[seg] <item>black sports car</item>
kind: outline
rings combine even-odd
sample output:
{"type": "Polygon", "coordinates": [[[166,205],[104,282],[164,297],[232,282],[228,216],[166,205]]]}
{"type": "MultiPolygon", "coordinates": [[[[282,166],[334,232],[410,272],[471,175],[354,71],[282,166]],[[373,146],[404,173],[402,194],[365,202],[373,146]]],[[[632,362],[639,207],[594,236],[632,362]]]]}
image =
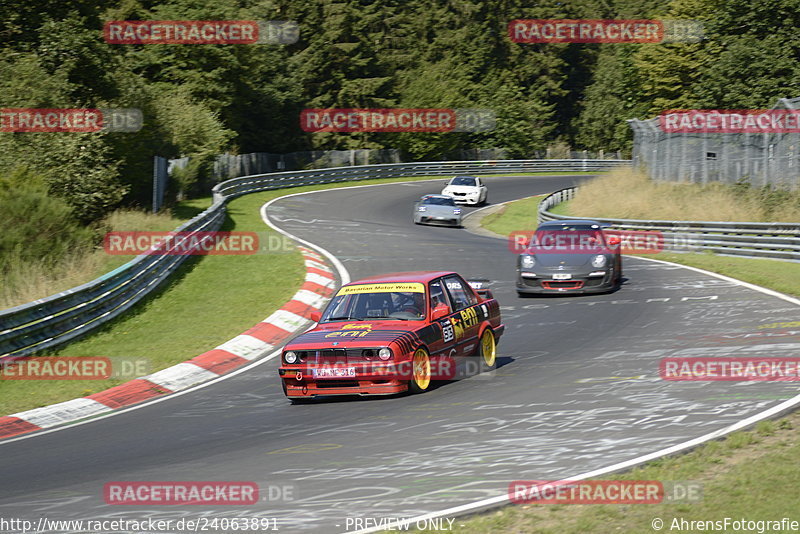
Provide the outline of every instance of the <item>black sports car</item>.
{"type": "Polygon", "coordinates": [[[527,294],[611,292],[621,284],[622,268],[618,237],[605,235],[601,223],[591,220],[558,220],[540,224],[527,246],[517,259],[517,291],[520,296],[527,294]]]}

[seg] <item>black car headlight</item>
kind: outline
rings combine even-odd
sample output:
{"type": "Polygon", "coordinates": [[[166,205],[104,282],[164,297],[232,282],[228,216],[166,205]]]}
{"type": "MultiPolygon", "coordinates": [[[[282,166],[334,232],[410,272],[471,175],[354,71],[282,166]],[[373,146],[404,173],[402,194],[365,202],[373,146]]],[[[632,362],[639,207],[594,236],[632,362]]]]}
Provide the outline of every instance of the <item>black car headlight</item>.
{"type": "Polygon", "coordinates": [[[526,268],[531,268],[535,266],[535,260],[534,256],[526,254],[521,255],[521,267],[526,268]]]}
{"type": "Polygon", "coordinates": [[[606,256],[602,255],[597,255],[592,258],[591,263],[593,267],[597,268],[601,268],[605,266],[607,261],[606,256]]]}

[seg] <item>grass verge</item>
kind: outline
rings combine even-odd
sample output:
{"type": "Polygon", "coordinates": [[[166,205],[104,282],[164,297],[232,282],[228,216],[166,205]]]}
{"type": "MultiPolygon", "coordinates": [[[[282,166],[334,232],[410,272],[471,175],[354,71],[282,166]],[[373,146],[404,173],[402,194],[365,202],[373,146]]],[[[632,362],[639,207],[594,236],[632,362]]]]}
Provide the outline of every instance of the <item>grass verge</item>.
{"type": "MultiPolygon", "coordinates": [[[[105,253],[101,246],[94,250],[82,250],[65,257],[54,267],[43,261],[14,263],[4,276],[0,288],[0,309],[9,308],[51,295],[88,282],[118,267],[131,260],[132,256],[110,255],[105,253]]],[[[171,213],[151,214],[134,210],[116,210],[101,225],[109,231],[171,231],[190,218],[184,216],[195,201],[180,205],[171,213]]]]}
{"type": "Polygon", "coordinates": [[[767,187],[755,188],[746,183],[731,185],[716,183],[702,185],[689,183],[655,182],[645,174],[629,168],[617,168],[596,179],[581,185],[571,204],[575,213],[603,218],[721,221],[786,222],[800,222],[800,191],[792,191],[767,187]]]}
{"type": "MultiPolygon", "coordinates": [[[[53,356],[140,357],[149,363],[150,373],[194,357],[230,339],[266,317],[290,298],[303,281],[304,271],[301,255],[296,250],[289,253],[262,254],[249,256],[206,256],[189,259],[155,295],[150,296],[127,313],[88,336],[48,355],[53,356]]],[[[118,379],[87,381],[22,381],[0,380],[0,416],[89,395],[124,382],[118,379]]],[[[259,207],[269,200],[292,193],[364,185],[446,178],[438,176],[417,176],[290,188],[243,196],[229,203],[227,219],[222,231],[259,231],[262,238],[275,234],[261,221],[259,207]]],[[[147,230],[172,230],[182,221],[192,218],[210,205],[210,197],[180,203],[173,211],[174,218],[147,230]]],[[[130,260],[131,256],[105,256],[96,268],[105,269],[92,274],[101,274],[130,260]]],[[[122,214],[115,224],[117,230],[142,229],[135,220],[122,214]]],[[[529,175],[550,175],[554,173],[530,173],[529,175]]]]}

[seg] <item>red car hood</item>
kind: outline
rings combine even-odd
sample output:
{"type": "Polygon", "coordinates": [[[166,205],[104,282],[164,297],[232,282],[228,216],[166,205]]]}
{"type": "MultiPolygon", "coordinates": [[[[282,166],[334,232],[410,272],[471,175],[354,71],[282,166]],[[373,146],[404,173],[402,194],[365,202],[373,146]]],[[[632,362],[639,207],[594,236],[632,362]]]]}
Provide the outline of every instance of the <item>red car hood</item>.
{"type": "Polygon", "coordinates": [[[426,326],[426,321],[420,321],[375,320],[377,321],[348,321],[320,324],[311,331],[296,337],[286,346],[286,350],[311,350],[334,347],[339,348],[370,347],[386,346],[426,326]]]}

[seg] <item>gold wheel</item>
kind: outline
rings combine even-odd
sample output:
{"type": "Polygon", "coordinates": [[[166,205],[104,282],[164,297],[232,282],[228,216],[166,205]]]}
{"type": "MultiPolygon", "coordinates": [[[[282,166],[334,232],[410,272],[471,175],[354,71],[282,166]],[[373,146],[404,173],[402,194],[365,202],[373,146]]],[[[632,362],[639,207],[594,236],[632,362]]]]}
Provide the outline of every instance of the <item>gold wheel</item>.
{"type": "Polygon", "coordinates": [[[412,362],[413,367],[412,372],[412,377],[409,383],[409,389],[414,393],[419,393],[425,391],[430,387],[431,381],[431,365],[430,358],[427,352],[424,348],[418,348],[414,354],[412,362]]]}
{"type": "Polygon", "coordinates": [[[487,369],[493,369],[496,363],[496,344],[494,336],[491,330],[488,327],[481,336],[480,347],[483,365],[487,369]]]}

